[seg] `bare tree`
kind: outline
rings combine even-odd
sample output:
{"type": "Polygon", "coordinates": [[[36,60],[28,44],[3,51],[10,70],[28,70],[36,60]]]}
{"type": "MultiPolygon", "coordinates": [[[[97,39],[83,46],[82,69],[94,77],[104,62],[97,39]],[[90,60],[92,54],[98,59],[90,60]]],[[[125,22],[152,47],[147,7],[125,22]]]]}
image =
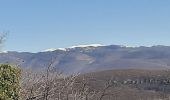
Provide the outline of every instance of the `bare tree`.
{"type": "Polygon", "coordinates": [[[52,65],[52,63],[50,63],[46,71],[40,72],[36,72],[29,70],[24,71],[22,84],[22,88],[21,95],[23,100],[52,100],[56,99],[57,100],[88,100],[89,97],[93,95],[88,96],[90,95],[88,94],[93,94],[89,87],[88,88],[88,83],[84,80],[78,82],[78,75],[74,75],[66,76],[61,73],[58,72],[51,67],[52,65]]]}
{"type": "Polygon", "coordinates": [[[6,39],[9,32],[7,31],[5,32],[1,32],[0,35],[0,46],[2,49],[2,46],[6,39]]]}

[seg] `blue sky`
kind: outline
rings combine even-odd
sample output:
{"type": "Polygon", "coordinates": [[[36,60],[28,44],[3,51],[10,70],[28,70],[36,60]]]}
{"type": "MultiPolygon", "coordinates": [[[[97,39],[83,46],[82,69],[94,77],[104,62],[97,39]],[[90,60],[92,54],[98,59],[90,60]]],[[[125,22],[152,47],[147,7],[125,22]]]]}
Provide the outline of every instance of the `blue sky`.
{"type": "Polygon", "coordinates": [[[0,0],[0,32],[9,31],[8,38],[4,45],[3,50],[16,51],[23,51],[36,52],[41,51],[45,49],[52,48],[65,47],[69,47],[73,45],[88,44],[101,44],[105,45],[112,44],[116,44],[132,46],[137,46],[166,45],[170,45],[170,0],[0,0]]]}

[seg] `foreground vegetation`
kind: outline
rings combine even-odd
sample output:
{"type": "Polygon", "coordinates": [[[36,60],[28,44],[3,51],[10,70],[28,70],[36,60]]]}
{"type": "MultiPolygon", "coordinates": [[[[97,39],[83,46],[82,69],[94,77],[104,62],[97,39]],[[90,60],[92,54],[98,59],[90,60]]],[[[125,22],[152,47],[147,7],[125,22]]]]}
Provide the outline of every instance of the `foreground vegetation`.
{"type": "Polygon", "coordinates": [[[30,70],[22,70],[22,71],[18,68],[2,64],[4,65],[0,65],[0,100],[169,100],[170,94],[170,71],[160,70],[150,71],[152,70],[113,70],[98,72],[88,73],[81,75],[74,75],[66,76],[52,68],[52,64],[50,64],[48,68],[44,71],[39,72],[30,70]]]}
{"type": "Polygon", "coordinates": [[[60,73],[55,72],[57,71],[52,70],[48,70],[48,71],[42,73],[37,74],[37,73],[32,74],[33,72],[28,73],[24,76],[30,76],[27,78],[25,77],[23,87],[22,91],[23,90],[24,90],[22,94],[24,94],[22,99],[25,100],[169,100],[170,95],[170,83],[168,78],[169,76],[169,71],[162,71],[158,70],[153,71],[149,70],[113,70],[105,71],[101,72],[89,73],[82,75],[78,75],[64,76],[60,73]]]}
{"type": "Polygon", "coordinates": [[[19,99],[20,83],[19,84],[20,78],[21,70],[15,67],[11,67],[13,66],[2,64],[4,65],[0,65],[0,100],[17,100],[19,99]]]}

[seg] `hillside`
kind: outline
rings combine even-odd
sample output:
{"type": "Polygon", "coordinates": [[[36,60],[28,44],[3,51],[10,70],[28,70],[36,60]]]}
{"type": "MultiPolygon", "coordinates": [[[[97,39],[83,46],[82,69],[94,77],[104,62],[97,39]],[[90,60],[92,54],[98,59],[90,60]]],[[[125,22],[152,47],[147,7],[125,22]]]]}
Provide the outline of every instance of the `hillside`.
{"type": "Polygon", "coordinates": [[[24,95],[23,98],[27,98],[27,100],[45,100],[43,99],[42,99],[46,93],[46,91],[44,94],[44,91],[48,90],[48,96],[50,100],[58,100],[56,99],[65,100],[169,100],[170,95],[170,70],[151,70],[131,69],[124,69],[120,70],[108,70],[96,72],[92,72],[83,74],[66,76],[66,77],[58,73],[58,74],[54,72],[50,72],[50,74],[48,74],[48,79],[45,78],[47,78],[46,73],[36,73],[34,74],[24,73],[27,74],[24,79],[24,84],[22,84],[22,90],[26,90],[25,91],[21,93],[24,95]],[[47,83],[48,81],[48,85],[46,85],[47,83]],[[48,86],[48,88],[45,87],[48,86]]]}
{"type": "MultiPolygon", "coordinates": [[[[83,75],[82,76],[81,74],[77,80],[78,82],[86,84],[86,87],[88,87],[92,90],[97,92],[96,98],[95,96],[93,99],[94,100],[99,100],[98,98],[102,97],[102,100],[169,100],[170,87],[170,80],[169,82],[170,76],[170,72],[166,70],[149,70],[129,69],[127,70],[111,70],[96,72],[91,73],[87,73],[83,75]],[[103,94],[103,98],[102,96],[101,94],[103,94]]],[[[77,84],[76,87],[78,86],[77,84]]]]}

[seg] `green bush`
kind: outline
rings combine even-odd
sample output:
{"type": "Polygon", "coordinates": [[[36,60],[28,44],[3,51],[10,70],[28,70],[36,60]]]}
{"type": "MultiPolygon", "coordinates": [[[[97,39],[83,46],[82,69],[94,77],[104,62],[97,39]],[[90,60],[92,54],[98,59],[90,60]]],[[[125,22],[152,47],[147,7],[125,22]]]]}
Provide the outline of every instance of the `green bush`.
{"type": "Polygon", "coordinates": [[[21,70],[19,68],[13,67],[9,65],[5,64],[1,64],[3,65],[0,65],[0,100],[19,100],[19,94],[20,86],[19,82],[20,80],[21,70]]]}

